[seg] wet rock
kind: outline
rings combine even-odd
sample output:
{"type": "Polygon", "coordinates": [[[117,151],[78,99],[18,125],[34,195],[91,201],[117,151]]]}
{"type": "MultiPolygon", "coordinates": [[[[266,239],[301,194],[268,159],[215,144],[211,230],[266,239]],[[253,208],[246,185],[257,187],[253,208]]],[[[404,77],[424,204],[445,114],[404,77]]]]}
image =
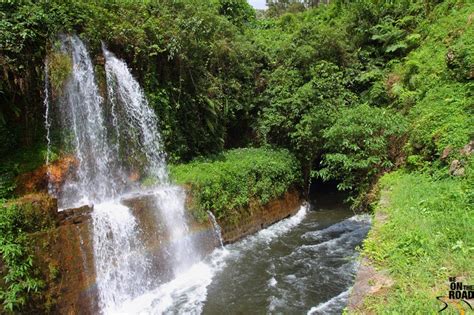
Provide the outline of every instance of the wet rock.
{"type": "MultiPolygon", "coordinates": [[[[171,280],[173,276],[173,261],[169,254],[173,251],[170,247],[173,243],[168,232],[159,209],[157,207],[154,195],[150,193],[124,199],[121,202],[131,209],[132,213],[137,220],[141,230],[141,241],[146,250],[148,259],[152,268],[150,275],[150,280],[171,280]]],[[[189,233],[193,238],[197,253],[203,257],[214,249],[219,245],[218,241],[215,236],[211,222],[197,222],[188,212],[187,221],[189,228],[189,233]]]]}
{"type": "Polygon", "coordinates": [[[217,220],[222,229],[222,236],[225,244],[232,243],[246,236],[256,232],[270,225],[288,217],[296,213],[302,204],[302,200],[298,192],[292,191],[293,192],[288,192],[280,198],[271,201],[265,205],[260,205],[257,203],[251,204],[250,209],[244,212],[245,214],[241,217],[237,223],[230,222],[223,220],[217,220]]]}
{"type": "MultiPolygon", "coordinates": [[[[381,269],[376,267],[371,260],[364,256],[363,256],[359,265],[355,281],[350,294],[347,307],[350,313],[371,314],[366,308],[365,301],[372,296],[383,295],[388,289],[394,285],[394,281],[390,276],[388,270],[381,269]]],[[[389,216],[384,210],[390,203],[388,190],[383,190],[380,195],[380,199],[378,208],[375,212],[375,216],[372,228],[374,230],[378,229],[389,221],[389,216]]]]}
{"type": "Polygon", "coordinates": [[[381,294],[393,285],[394,281],[390,277],[388,271],[384,270],[377,270],[367,258],[363,258],[360,264],[357,274],[356,279],[349,298],[347,308],[353,312],[365,312],[364,301],[366,297],[381,294]]]}
{"type": "Polygon", "coordinates": [[[467,156],[471,155],[474,150],[474,140],[472,140],[467,144],[460,150],[460,154],[466,156],[467,156]]]}
{"type": "Polygon", "coordinates": [[[61,211],[57,214],[60,224],[64,225],[67,224],[78,224],[82,223],[91,219],[91,217],[90,216],[93,210],[93,206],[84,205],[84,206],[77,208],[70,209],[66,209],[61,211]]]}
{"type": "Polygon", "coordinates": [[[453,149],[452,146],[447,146],[443,151],[441,155],[440,159],[444,161],[445,160],[446,160],[451,153],[453,149]]]}
{"type": "Polygon", "coordinates": [[[450,166],[449,173],[450,175],[455,176],[464,176],[465,172],[465,170],[461,161],[456,159],[457,160],[453,160],[450,166]]]}
{"type": "Polygon", "coordinates": [[[24,218],[28,240],[28,245],[33,255],[33,265],[36,269],[40,278],[44,281],[45,286],[40,295],[34,295],[27,302],[25,313],[94,314],[98,312],[97,295],[95,283],[95,272],[93,258],[90,214],[91,208],[85,207],[58,212],[56,199],[44,193],[37,193],[24,196],[12,202],[19,208],[24,218]]]}
{"type": "MultiPolygon", "coordinates": [[[[23,202],[34,204],[39,213],[49,218],[42,226],[49,226],[40,232],[30,233],[31,244],[34,249],[34,263],[40,270],[46,285],[41,306],[35,305],[35,313],[82,314],[99,314],[95,267],[94,263],[92,213],[93,207],[85,206],[73,209],[68,209],[58,212],[56,201],[45,194],[37,194],[24,197],[23,202]]],[[[173,277],[172,261],[169,256],[172,243],[161,219],[152,193],[127,197],[121,202],[130,208],[141,229],[140,237],[152,268],[149,273],[150,283],[159,278],[162,282],[173,277]]],[[[302,202],[298,192],[291,192],[263,206],[254,203],[238,223],[220,222],[225,243],[230,243],[268,226],[297,212],[302,202]]],[[[199,255],[206,255],[219,245],[210,221],[202,223],[198,222],[188,212],[189,232],[195,241],[199,255]]]]}
{"type": "Polygon", "coordinates": [[[78,162],[76,158],[72,156],[64,156],[51,164],[50,166],[44,165],[33,171],[19,175],[16,180],[16,186],[15,193],[18,195],[23,195],[31,193],[40,192],[48,193],[48,182],[51,183],[53,190],[59,191],[66,178],[77,168],[78,162]],[[47,175],[49,170],[49,176],[47,175]]]}

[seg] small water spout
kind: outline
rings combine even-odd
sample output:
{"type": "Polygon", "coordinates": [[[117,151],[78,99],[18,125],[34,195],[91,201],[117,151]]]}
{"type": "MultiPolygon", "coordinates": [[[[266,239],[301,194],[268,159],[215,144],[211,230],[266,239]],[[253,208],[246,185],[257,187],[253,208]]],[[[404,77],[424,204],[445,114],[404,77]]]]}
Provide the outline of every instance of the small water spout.
{"type": "Polygon", "coordinates": [[[51,174],[50,164],[51,152],[51,139],[50,135],[51,123],[50,111],[49,92],[49,61],[47,57],[44,64],[44,104],[43,102],[45,108],[44,123],[46,131],[47,148],[46,159],[47,170],[48,188],[48,193],[53,195],[53,191],[51,182],[50,178],[51,174]]]}
{"type": "Polygon", "coordinates": [[[220,225],[218,224],[216,219],[214,215],[211,211],[207,211],[208,214],[213,226],[216,237],[219,241],[221,247],[223,248],[224,246],[224,244],[222,236],[222,231],[220,225]]]}

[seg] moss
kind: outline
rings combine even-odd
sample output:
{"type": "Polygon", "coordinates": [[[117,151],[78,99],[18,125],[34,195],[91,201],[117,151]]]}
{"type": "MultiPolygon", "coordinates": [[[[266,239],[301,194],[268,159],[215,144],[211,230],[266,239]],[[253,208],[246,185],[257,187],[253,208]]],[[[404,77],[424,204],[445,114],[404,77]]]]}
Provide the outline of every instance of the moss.
{"type": "Polygon", "coordinates": [[[72,62],[71,58],[68,54],[61,52],[51,52],[49,55],[49,78],[52,89],[55,95],[60,95],[63,87],[66,81],[72,73],[72,62]]]}

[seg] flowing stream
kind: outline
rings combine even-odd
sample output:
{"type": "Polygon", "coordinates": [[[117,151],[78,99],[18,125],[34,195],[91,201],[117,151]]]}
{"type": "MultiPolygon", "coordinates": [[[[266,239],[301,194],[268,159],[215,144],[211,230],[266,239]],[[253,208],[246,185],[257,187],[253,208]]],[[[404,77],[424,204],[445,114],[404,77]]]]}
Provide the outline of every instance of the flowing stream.
{"type": "Polygon", "coordinates": [[[85,44],[76,36],[62,36],[58,53],[69,56],[72,63],[72,73],[55,99],[58,105],[53,108],[48,80],[48,61],[45,62],[45,123],[47,134],[49,163],[52,124],[59,126],[62,146],[77,158],[77,169],[69,175],[60,191],[56,192],[60,209],[73,208],[84,205],[93,206],[92,217],[93,250],[98,296],[98,307],[103,314],[194,314],[337,313],[343,309],[354,276],[356,249],[369,229],[369,217],[355,216],[346,207],[326,196],[317,202],[313,212],[303,205],[297,214],[232,245],[224,246],[219,225],[211,212],[209,216],[221,246],[208,255],[199,249],[198,240],[191,234],[185,207],[185,193],[183,188],[170,184],[156,115],[149,105],[143,91],[124,61],[119,59],[103,45],[102,50],[105,60],[106,95],[101,95],[92,61],[85,44]],[[171,269],[168,275],[156,274],[156,257],[151,257],[143,243],[144,232],[138,220],[124,201],[129,194],[153,199],[150,205],[156,226],[164,229],[167,240],[164,259],[171,269]],[[149,185],[143,189],[141,182],[149,185]]]}
{"type": "Polygon", "coordinates": [[[356,247],[361,244],[370,227],[370,217],[366,215],[355,215],[342,202],[344,195],[326,193],[319,195],[311,211],[304,205],[296,214],[236,243],[217,249],[202,261],[194,265],[187,271],[180,274],[173,280],[149,291],[124,305],[120,312],[126,314],[314,314],[340,314],[346,305],[357,267],[357,254],[356,247]]]}

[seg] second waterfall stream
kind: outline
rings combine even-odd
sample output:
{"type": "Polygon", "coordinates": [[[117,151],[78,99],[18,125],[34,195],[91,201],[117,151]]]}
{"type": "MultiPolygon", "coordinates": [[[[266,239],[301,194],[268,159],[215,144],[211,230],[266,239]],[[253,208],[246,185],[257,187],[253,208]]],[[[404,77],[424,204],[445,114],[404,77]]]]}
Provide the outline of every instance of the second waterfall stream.
{"type": "MultiPolygon", "coordinates": [[[[185,211],[185,194],[182,188],[170,184],[155,113],[149,106],[143,91],[130,72],[125,62],[119,59],[104,46],[105,67],[107,94],[101,97],[93,64],[85,45],[78,36],[60,37],[61,44],[58,52],[72,61],[72,72],[58,98],[57,114],[51,115],[49,85],[45,84],[46,126],[49,134],[51,125],[56,125],[61,134],[60,144],[77,159],[77,168],[66,180],[60,192],[52,192],[57,194],[59,207],[63,209],[88,205],[92,207],[93,237],[93,247],[99,310],[103,313],[122,313],[122,307],[147,292],[163,285],[152,272],[151,259],[147,254],[141,238],[143,232],[130,208],[121,202],[124,195],[131,194],[137,195],[144,194],[152,198],[155,218],[170,240],[166,250],[168,263],[171,267],[171,278],[176,278],[189,270],[199,261],[200,255],[195,252],[194,241],[190,234],[185,211]],[[143,178],[148,178],[155,184],[145,189],[129,178],[136,172],[143,178]]],[[[161,301],[159,305],[166,305],[167,301],[161,301]]]]}

